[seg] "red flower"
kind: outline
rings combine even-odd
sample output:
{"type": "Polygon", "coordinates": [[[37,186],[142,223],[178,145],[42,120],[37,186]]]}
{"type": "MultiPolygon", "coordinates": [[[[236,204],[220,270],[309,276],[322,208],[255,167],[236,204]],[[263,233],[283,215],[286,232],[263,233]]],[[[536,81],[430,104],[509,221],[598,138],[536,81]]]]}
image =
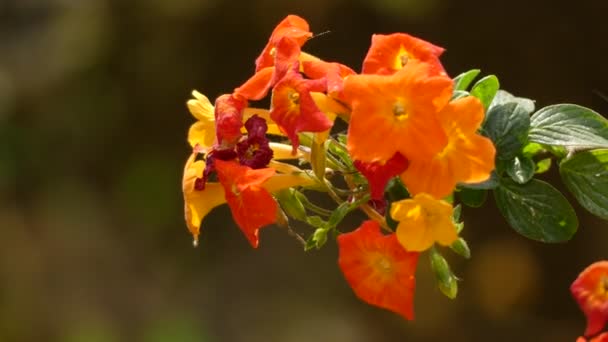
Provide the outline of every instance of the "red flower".
{"type": "Polygon", "coordinates": [[[572,284],[570,289],[579,306],[584,313],[587,319],[587,326],[584,335],[589,336],[599,333],[604,327],[608,319],[608,261],[600,261],[591,265],[584,270],[572,284]]]}
{"type": "Polygon", "coordinates": [[[275,174],[275,169],[267,168],[254,170],[249,167],[241,165],[234,161],[224,161],[219,159],[215,161],[215,168],[220,182],[224,188],[226,199],[236,222],[249,241],[253,248],[257,248],[259,243],[259,229],[276,221],[277,209],[277,203],[268,191],[262,187],[265,182],[275,174]]]}
{"type": "Polygon", "coordinates": [[[386,163],[380,162],[365,163],[355,159],[354,165],[367,179],[369,184],[371,196],[372,199],[378,200],[383,198],[386,185],[391,178],[400,174],[407,169],[409,163],[407,159],[397,152],[386,163]]]}
{"type": "Polygon", "coordinates": [[[413,298],[415,287],[415,272],[419,253],[405,251],[399,243],[395,235],[382,235],[379,225],[376,221],[365,221],[359,228],[352,232],[338,235],[339,257],[338,263],[347,281],[357,296],[362,300],[368,303],[394,312],[409,320],[413,319],[413,298]]]}
{"type": "Polygon", "coordinates": [[[276,50],[275,50],[278,43],[283,37],[288,37],[298,43],[300,47],[309,39],[312,37],[312,33],[310,32],[308,23],[301,17],[294,15],[289,15],[275,27],[271,35],[267,44],[260,55],[256,60],[256,72],[257,72],[266,67],[274,65],[274,61],[276,50]]]}
{"type": "Polygon", "coordinates": [[[320,92],[325,91],[325,79],[311,80],[304,79],[298,71],[298,65],[294,64],[292,68],[288,70],[286,74],[276,85],[273,90],[271,105],[270,117],[289,138],[293,146],[293,154],[297,150],[299,143],[297,133],[302,131],[313,132],[322,132],[332,127],[333,123],[317,106],[309,92],[320,92]]]}
{"type": "Polygon", "coordinates": [[[588,340],[584,337],[579,337],[576,342],[608,342],[608,333],[603,333],[599,335],[589,340],[588,340]]]}
{"type": "Polygon", "coordinates": [[[247,101],[228,94],[219,96],[216,100],[214,112],[215,116],[217,140],[220,145],[225,146],[233,146],[238,141],[241,136],[241,129],[243,125],[243,111],[247,105],[247,101]]]}
{"type": "Polygon", "coordinates": [[[367,74],[392,74],[402,69],[408,63],[413,60],[429,63],[436,74],[446,74],[439,60],[439,56],[443,53],[444,49],[418,38],[402,33],[397,33],[388,35],[376,34],[372,36],[372,43],[363,63],[362,73],[367,74]]]}

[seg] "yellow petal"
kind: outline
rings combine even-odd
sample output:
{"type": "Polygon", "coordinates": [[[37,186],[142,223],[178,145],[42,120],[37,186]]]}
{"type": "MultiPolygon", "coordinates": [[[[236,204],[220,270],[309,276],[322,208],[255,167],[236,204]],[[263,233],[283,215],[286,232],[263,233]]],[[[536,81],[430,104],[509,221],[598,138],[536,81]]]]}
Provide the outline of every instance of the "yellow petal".
{"type": "Polygon", "coordinates": [[[213,146],[216,137],[215,130],[215,126],[213,121],[208,121],[198,121],[191,125],[188,134],[188,141],[192,148],[198,146],[199,151],[204,152],[209,148],[213,146]]]}
{"type": "Polygon", "coordinates": [[[200,225],[205,216],[214,208],[226,202],[223,187],[218,183],[213,183],[207,182],[204,190],[195,190],[195,182],[197,178],[201,177],[205,166],[205,162],[201,160],[195,161],[195,154],[192,154],[186,163],[184,171],[182,186],[185,208],[184,206],[186,224],[196,243],[200,232],[200,225]]]}
{"type": "Polygon", "coordinates": [[[192,99],[187,102],[187,105],[192,115],[198,120],[202,121],[209,120],[214,121],[214,108],[213,106],[207,97],[195,90],[191,93],[195,99],[192,99]]]}
{"type": "Polygon", "coordinates": [[[457,238],[457,232],[452,220],[453,207],[445,201],[436,199],[426,193],[421,193],[412,198],[394,202],[391,207],[391,217],[399,222],[396,233],[399,241],[406,250],[413,251],[422,251],[427,249],[436,242],[442,245],[451,245],[457,238]]]}
{"type": "Polygon", "coordinates": [[[293,149],[294,148],[290,145],[271,142],[269,144],[271,149],[273,150],[273,159],[277,160],[281,160],[298,159],[303,156],[302,152],[297,151],[295,155],[292,154],[293,149]]]}

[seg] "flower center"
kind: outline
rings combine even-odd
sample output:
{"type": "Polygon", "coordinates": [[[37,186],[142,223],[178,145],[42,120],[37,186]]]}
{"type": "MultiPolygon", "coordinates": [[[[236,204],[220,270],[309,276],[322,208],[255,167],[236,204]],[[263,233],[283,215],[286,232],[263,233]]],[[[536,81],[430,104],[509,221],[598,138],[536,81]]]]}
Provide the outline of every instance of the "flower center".
{"type": "Polygon", "coordinates": [[[409,56],[407,54],[403,54],[399,56],[399,58],[401,65],[402,69],[407,64],[409,60],[409,56]]]}
{"type": "Polygon", "coordinates": [[[298,92],[294,91],[290,91],[288,97],[289,100],[295,105],[299,105],[300,96],[298,92]]]}
{"type": "Polygon", "coordinates": [[[406,107],[404,103],[400,101],[398,101],[394,104],[393,108],[393,112],[395,119],[399,121],[403,121],[407,119],[408,118],[408,114],[406,110],[406,107]]]}
{"type": "Polygon", "coordinates": [[[377,269],[383,273],[388,274],[392,273],[393,269],[392,264],[390,260],[384,256],[380,256],[376,263],[377,269]]]}

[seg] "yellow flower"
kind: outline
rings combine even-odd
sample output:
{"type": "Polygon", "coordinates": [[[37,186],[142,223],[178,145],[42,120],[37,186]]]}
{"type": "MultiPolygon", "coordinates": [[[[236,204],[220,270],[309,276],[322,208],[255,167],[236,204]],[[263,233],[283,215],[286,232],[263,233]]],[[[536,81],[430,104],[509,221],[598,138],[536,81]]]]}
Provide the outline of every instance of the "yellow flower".
{"type": "Polygon", "coordinates": [[[431,247],[435,242],[447,246],[452,244],[458,238],[456,229],[452,220],[453,209],[451,205],[445,201],[436,199],[429,195],[424,193],[419,193],[413,198],[399,201],[392,204],[390,212],[392,218],[399,222],[396,233],[399,242],[407,251],[423,251],[431,247]]]}
{"type": "Polygon", "coordinates": [[[226,202],[223,188],[221,184],[217,183],[208,182],[202,190],[197,185],[197,180],[201,179],[206,163],[202,160],[195,161],[196,154],[192,154],[186,163],[184,170],[182,186],[185,208],[185,218],[188,229],[193,236],[195,245],[197,244],[201,222],[206,215],[214,208],[226,202]]]}

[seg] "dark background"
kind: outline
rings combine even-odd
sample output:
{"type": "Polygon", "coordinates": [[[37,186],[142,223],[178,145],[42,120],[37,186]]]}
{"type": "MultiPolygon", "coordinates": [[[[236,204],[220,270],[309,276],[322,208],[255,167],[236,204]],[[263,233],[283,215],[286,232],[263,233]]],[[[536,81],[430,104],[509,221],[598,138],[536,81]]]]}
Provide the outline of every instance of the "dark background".
{"type": "MultiPolygon", "coordinates": [[[[452,301],[442,296],[434,285],[426,255],[420,258],[416,299],[416,320],[412,322],[357,301],[336,265],[337,251],[332,241],[321,251],[304,253],[296,241],[275,226],[262,231],[260,248],[253,251],[232,221],[225,206],[213,211],[205,220],[199,248],[193,248],[182,217],[181,172],[189,151],[185,135],[193,119],[184,106],[194,88],[211,97],[230,92],[253,73],[253,63],[276,23],[291,12],[307,18],[314,32],[332,31],[307,43],[304,50],[326,59],[342,61],[358,71],[373,33],[409,32],[448,49],[442,60],[451,76],[474,67],[499,76],[503,89],[537,100],[537,107],[564,102],[577,103],[608,114],[608,101],[598,94],[608,94],[608,0],[554,1],[454,1],[432,0],[287,1],[153,0],[0,0],[0,283],[0,341],[267,341],[572,341],[584,330],[584,318],[567,291],[571,282],[588,263],[608,257],[608,224],[580,211],[580,230],[569,244],[546,245],[524,239],[511,230],[491,203],[481,209],[465,209],[465,234],[474,254],[470,262],[446,253],[461,281],[459,297],[452,301]]],[[[342,228],[354,227],[363,217],[355,215],[342,228]]],[[[546,176],[563,188],[554,169],[546,176]]]]}

